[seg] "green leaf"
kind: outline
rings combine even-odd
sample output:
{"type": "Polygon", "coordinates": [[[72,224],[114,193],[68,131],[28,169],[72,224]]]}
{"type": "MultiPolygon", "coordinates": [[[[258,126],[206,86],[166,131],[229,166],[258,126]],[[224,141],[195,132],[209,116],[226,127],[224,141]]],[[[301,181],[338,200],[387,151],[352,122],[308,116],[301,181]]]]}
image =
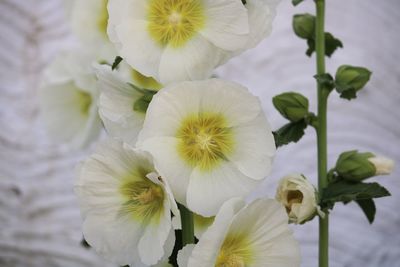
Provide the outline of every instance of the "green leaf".
{"type": "Polygon", "coordinates": [[[135,101],[133,105],[133,110],[144,113],[146,113],[148,107],[153,97],[153,96],[158,92],[153,90],[142,88],[140,88],[135,85],[131,83],[128,83],[133,89],[142,94],[142,96],[135,101]]]}
{"type": "MultiPolygon", "coordinates": [[[[334,52],[339,48],[343,48],[343,45],[341,41],[333,36],[331,33],[327,32],[325,34],[325,54],[326,56],[331,57],[334,52]]],[[[306,55],[310,57],[315,50],[315,39],[313,38],[307,40],[308,48],[306,52],[306,55]]]]}
{"type": "Polygon", "coordinates": [[[292,0],[292,4],[295,6],[296,6],[305,0],[292,0]]]}
{"type": "Polygon", "coordinates": [[[371,225],[372,224],[374,220],[376,212],[376,208],[375,203],[373,199],[366,199],[364,200],[358,200],[356,201],[366,216],[371,225]]]}
{"type": "Polygon", "coordinates": [[[289,144],[291,142],[298,142],[304,134],[304,130],[306,129],[307,125],[308,124],[304,121],[306,120],[302,120],[297,122],[292,122],[285,125],[278,130],[274,132],[273,132],[275,140],[276,146],[277,147],[278,147],[289,144]]]}
{"type": "Polygon", "coordinates": [[[119,56],[117,56],[114,61],[112,65],[112,70],[115,70],[121,62],[122,62],[123,58],[119,56]]]}
{"type": "Polygon", "coordinates": [[[274,106],[279,112],[282,116],[289,120],[293,122],[299,121],[303,119],[308,115],[309,111],[308,112],[309,106],[309,102],[307,98],[300,94],[295,92],[287,92],[273,97],[272,101],[274,106]]]}
{"type": "Polygon", "coordinates": [[[342,180],[341,181],[328,185],[328,187],[323,190],[323,193],[321,203],[323,207],[333,207],[334,203],[339,202],[344,202],[346,203],[352,201],[364,200],[374,198],[378,198],[388,196],[390,196],[390,194],[387,189],[386,189],[377,183],[354,183],[342,180]]]}

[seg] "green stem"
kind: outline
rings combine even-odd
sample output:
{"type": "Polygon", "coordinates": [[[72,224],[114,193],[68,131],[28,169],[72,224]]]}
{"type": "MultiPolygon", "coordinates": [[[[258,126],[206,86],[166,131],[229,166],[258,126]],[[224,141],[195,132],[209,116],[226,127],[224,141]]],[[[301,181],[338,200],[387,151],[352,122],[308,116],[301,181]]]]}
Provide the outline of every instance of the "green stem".
{"type": "MultiPolygon", "coordinates": [[[[322,194],[323,190],[328,184],[327,177],[327,102],[329,91],[325,89],[318,83],[317,93],[318,91],[318,121],[317,134],[318,156],[318,185],[319,193],[322,194]]],[[[325,26],[325,0],[315,0],[316,4],[316,52],[317,74],[319,75],[325,73],[325,32],[324,28],[325,26]]],[[[326,214],[325,218],[319,218],[319,267],[329,267],[329,223],[328,214],[326,214]]]]}
{"type": "Polygon", "coordinates": [[[194,239],[194,228],[193,213],[184,206],[185,205],[178,204],[178,205],[180,212],[181,217],[182,235],[182,245],[183,247],[188,244],[194,244],[195,240],[194,239]]]}

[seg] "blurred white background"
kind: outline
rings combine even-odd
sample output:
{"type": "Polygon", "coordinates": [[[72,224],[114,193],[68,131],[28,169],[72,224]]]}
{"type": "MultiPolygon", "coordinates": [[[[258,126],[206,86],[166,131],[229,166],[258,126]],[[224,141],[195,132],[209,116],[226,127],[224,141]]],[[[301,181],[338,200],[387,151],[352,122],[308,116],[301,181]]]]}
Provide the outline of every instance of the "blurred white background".
{"type": "MultiPolygon", "coordinates": [[[[42,71],[60,49],[67,47],[72,43],[62,0],[0,0],[0,267],[68,267],[113,266],[100,259],[92,252],[80,246],[81,235],[79,210],[72,190],[75,164],[90,151],[72,152],[65,146],[51,143],[38,116],[37,88],[42,71]]],[[[328,70],[334,72],[340,64],[364,65],[373,71],[372,80],[356,101],[349,102],[341,99],[334,93],[330,96],[329,111],[329,162],[332,167],[340,151],[358,149],[388,156],[400,162],[400,53],[398,48],[400,40],[400,2],[396,0],[377,1],[371,0],[327,0],[327,29],[343,41],[344,47],[327,60],[328,70]]],[[[284,91],[298,91],[309,97],[315,111],[315,83],[312,77],[315,73],[314,56],[310,59],[305,56],[306,44],[292,33],[291,22],[293,14],[304,12],[314,13],[313,1],[309,0],[294,9],[289,0],[283,0],[279,8],[272,35],[256,48],[236,58],[217,71],[221,77],[239,82],[249,87],[252,92],[262,98],[264,108],[274,128],[278,128],[285,122],[273,108],[271,101],[272,96],[284,91]]],[[[357,205],[338,205],[331,216],[331,267],[389,267],[398,266],[400,261],[400,214],[398,210],[400,202],[400,173],[399,168],[390,176],[376,178],[393,193],[392,197],[377,200],[377,219],[371,227],[357,205]]],[[[289,173],[300,172],[316,183],[316,161],[315,132],[309,128],[307,136],[298,143],[279,149],[272,174],[253,196],[273,196],[279,178],[289,173]]],[[[304,267],[317,266],[317,220],[305,225],[293,227],[296,237],[300,240],[304,267]]]]}

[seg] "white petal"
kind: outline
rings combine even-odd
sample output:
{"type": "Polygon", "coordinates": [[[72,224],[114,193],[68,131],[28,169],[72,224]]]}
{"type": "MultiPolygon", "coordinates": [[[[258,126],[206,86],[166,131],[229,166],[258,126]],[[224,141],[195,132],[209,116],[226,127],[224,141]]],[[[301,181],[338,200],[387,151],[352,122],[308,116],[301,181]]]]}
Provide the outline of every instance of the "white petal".
{"type": "Polygon", "coordinates": [[[143,20],[137,20],[133,19],[126,19],[120,24],[115,27],[116,34],[121,44],[120,55],[135,69],[147,76],[151,76],[158,80],[159,75],[158,70],[163,49],[152,39],[147,30],[147,22],[143,20]]]}
{"type": "Polygon", "coordinates": [[[271,33],[272,29],[272,23],[276,15],[276,9],[281,0],[246,0],[246,7],[248,11],[249,20],[250,34],[248,41],[245,48],[253,48],[261,41],[271,33]]]}
{"type": "Polygon", "coordinates": [[[235,163],[235,164],[242,173],[254,179],[262,179],[270,173],[273,158],[276,148],[271,128],[264,114],[261,112],[256,119],[243,125],[238,126],[233,128],[235,139],[235,149],[233,154],[227,154],[228,159],[235,163]]]}
{"type": "Polygon", "coordinates": [[[186,204],[186,192],[189,181],[190,174],[193,170],[191,168],[185,165],[179,157],[176,149],[178,140],[176,138],[168,137],[155,137],[147,139],[142,143],[141,142],[140,148],[151,153],[154,158],[154,164],[158,172],[162,177],[163,179],[167,180],[172,190],[174,196],[179,203],[186,204]]]}
{"type": "MultiPolygon", "coordinates": [[[[139,254],[142,262],[148,265],[153,265],[157,263],[165,254],[164,246],[166,243],[169,236],[173,237],[173,242],[175,237],[172,230],[171,221],[170,211],[168,207],[164,207],[165,211],[159,223],[155,224],[147,225],[147,226],[139,242],[138,247],[139,254]]],[[[170,247],[167,251],[171,251],[170,247]]]]}
{"type": "Polygon", "coordinates": [[[202,35],[216,46],[225,50],[236,50],[242,48],[247,42],[249,31],[249,24],[247,11],[241,1],[233,0],[220,0],[218,1],[210,0],[205,1],[206,9],[206,26],[201,32],[202,35]]]}
{"type": "Polygon", "coordinates": [[[90,214],[85,220],[83,226],[83,232],[85,240],[94,248],[96,252],[105,258],[121,266],[129,264],[136,266],[135,264],[140,263],[137,247],[138,241],[142,233],[140,224],[136,224],[127,218],[122,218],[118,219],[112,214],[102,213],[100,214],[90,214]]]}
{"type": "Polygon", "coordinates": [[[195,246],[195,244],[189,244],[184,247],[178,252],[177,260],[178,264],[179,267],[187,267],[188,265],[189,257],[190,257],[195,246]]]}
{"type": "Polygon", "coordinates": [[[215,261],[221,246],[229,229],[229,227],[235,215],[245,204],[243,200],[235,198],[224,203],[217,215],[214,222],[203,235],[193,250],[192,254],[189,259],[188,267],[196,267],[213,266],[215,265],[215,261]]]}
{"type": "Polygon", "coordinates": [[[214,69],[220,60],[220,49],[216,47],[200,35],[197,36],[188,41],[183,47],[176,48],[169,46],[165,48],[161,58],[159,70],[159,76],[161,83],[166,84],[177,81],[196,80],[206,79],[206,78],[210,77],[214,69]]]}
{"type": "Polygon", "coordinates": [[[139,143],[145,139],[157,136],[165,136],[174,137],[181,126],[181,122],[189,116],[199,112],[201,99],[201,91],[203,88],[202,83],[181,82],[167,87],[163,89],[154,96],[150,104],[146,113],[146,117],[142,131],[139,136],[139,143]]]}
{"type": "Polygon", "coordinates": [[[101,91],[99,106],[99,114],[108,133],[113,137],[121,140],[132,145],[135,145],[139,131],[142,129],[145,113],[134,111],[133,106],[135,102],[141,95],[121,79],[118,76],[115,71],[113,72],[105,66],[97,66],[98,86],[101,91]]]}
{"type": "Polygon", "coordinates": [[[284,209],[277,201],[268,199],[258,199],[253,202],[240,211],[238,213],[233,220],[229,232],[236,235],[247,234],[250,246],[254,249],[255,253],[254,264],[251,266],[260,267],[291,267],[300,266],[300,253],[298,243],[294,238],[290,229],[287,224],[288,218],[284,209]]]}
{"type": "Polygon", "coordinates": [[[208,112],[220,113],[226,118],[228,126],[236,126],[251,121],[257,117],[262,110],[260,102],[258,98],[250,93],[246,88],[236,83],[219,79],[208,80],[199,82],[196,90],[201,90],[202,103],[201,107],[201,111],[208,112]]]}
{"type": "Polygon", "coordinates": [[[195,168],[190,177],[190,180],[187,191],[187,200],[188,208],[197,213],[203,216],[208,217],[215,215],[218,211],[224,202],[234,197],[244,197],[246,196],[259,185],[259,182],[244,175],[230,162],[222,162],[218,167],[211,171],[205,171],[195,168]]]}

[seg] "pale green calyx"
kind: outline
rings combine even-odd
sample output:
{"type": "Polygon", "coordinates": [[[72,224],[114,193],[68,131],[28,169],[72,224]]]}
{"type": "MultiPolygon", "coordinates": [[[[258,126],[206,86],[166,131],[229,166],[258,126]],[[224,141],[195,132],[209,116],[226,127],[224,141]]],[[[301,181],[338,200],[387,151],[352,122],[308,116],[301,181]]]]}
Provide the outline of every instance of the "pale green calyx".
{"type": "Polygon", "coordinates": [[[298,93],[292,92],[288,92],[275,96],[273,99],[273,103],[275,107],[281,114],[283,116],[287,119],[293,122],[299,121],[303,119],[308,115],[309,111],[309,103],[307,98],[302,95],[298,93]]]}
{"type": "Polygon", "coordinates": [[[369,159],[375,156],[373,154],[368,152],[364,153],[360,153],[356,150],[351,151],[343,152],[339,157],[337,161],[335,169],[338,175],[342,178],[346,180],[357,182],[373,176],[376,174],[376,170],[375,166],[369,159]]]}
{"type": "Polygon", "coordinates": [[[299,37],[303,39],[313,39],[315,35],[315,16],[307,13],[305,14],[300,14],[294,15],[293,20],[293,27],[295,34],[299,37]]]}

